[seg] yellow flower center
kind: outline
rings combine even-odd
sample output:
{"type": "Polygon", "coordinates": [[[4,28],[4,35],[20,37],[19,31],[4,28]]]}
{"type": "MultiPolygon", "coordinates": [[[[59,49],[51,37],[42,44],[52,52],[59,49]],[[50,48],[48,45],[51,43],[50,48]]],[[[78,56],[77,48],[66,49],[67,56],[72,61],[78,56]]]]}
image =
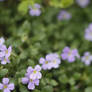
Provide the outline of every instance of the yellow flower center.
{"type": "Polygon", "coordinates": [[[4,85],[4,89],[8,88],[6,87],[8,86],[4,85]]]}
{"type": "Polygon", "coordinates": [[[45,61],[45,64],[48,64],[48,61],[45,61]]]}
{"type": "Polygon", "coordinates": [[[31,80],[30,78],[30,82],[33,82],[32,78],[31,80]]]}
{"type": "Polygon", "coordinates": [[[73,52],[69,51],[68,55],[69,57],[72,53],[73,52]]]}
{"type": "Polygon", "coordinates": [[[8,50],[7,49],[5,53],[8,54],[8,50]]]}
{"type": "Polygon", "coordinates": [[[7,62],[6,58],[4,58],[4,61],[7,62]]]}
{"type": "Polygon", "coordinates": [[[90,59],[89,58],[89,56],[86,56],[86,60],[90,59]]]}
{"type": "Polygon", "coordinates": [[[37,71],[35,70],[33,72],[35,75],[37,71]]]}

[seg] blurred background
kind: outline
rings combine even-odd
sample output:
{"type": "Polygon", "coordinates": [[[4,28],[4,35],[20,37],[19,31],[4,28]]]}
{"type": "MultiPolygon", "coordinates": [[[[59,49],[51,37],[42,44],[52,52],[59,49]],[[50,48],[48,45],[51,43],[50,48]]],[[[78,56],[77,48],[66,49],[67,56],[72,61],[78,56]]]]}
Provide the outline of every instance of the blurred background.
{"type": "MultiPolygon", "coordinates": [[[[6,43],[5,43],[7,46],[12,45],[13,49],[13,54],[11,58],[12,63],[5,66],[0,65],[0,81],[5,75],[9,76],[16,86],[16,89],[12,92],[30,92],[32,91],[27,90],[26,86],[21,84],[20,80],[22,76],[23,77],[28,66],[34,66],[39,63],[39,58],[41,57],[45,57],[45,55],[49,53],[56,52],[60,55],[62,51],[65,46],[69,46],[72,48],[77,48],[81,56],[82,56],[85,51],[88,51],[92,53],[92,44],[90,41],[86,40],[84,36],[85,34],[85,30],[92,21],[92,1],[90,0],[50,0],[0,0],[0,37],[4,37],[6,41],[6,43]],[[3,70],[5,67],[6,71],[4,73],[3,70]],[[39,6],[35,6],[35,4],[39,4],[39,6]]],[[[82,60],[76,60],[76,62],[70,63],[67,62],[62,60],[62,63],[58,69],[53,69],[49,71],[42,71],[43,75],[43,77],[41,80],[39,87],[35,87],[37,88],[32,92],[92,92],[92,65],[88,66],[87,66],[80,61],[82,60]]]]}

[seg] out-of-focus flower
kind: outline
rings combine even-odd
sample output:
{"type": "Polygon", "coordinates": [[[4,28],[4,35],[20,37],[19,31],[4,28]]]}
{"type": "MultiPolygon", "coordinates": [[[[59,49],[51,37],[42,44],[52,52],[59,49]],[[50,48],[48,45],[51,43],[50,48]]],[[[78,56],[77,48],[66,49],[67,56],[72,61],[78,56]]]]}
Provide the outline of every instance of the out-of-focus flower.
{"type": "Polygon", "coordinates": [[[69,47],[65,47],[63,50],[63,54],[62,52],[61,56],[63,60],[68,60],[70,62],[74,62],[76,57],[79,58],[80,58],[79,54],[77,49],[72,49],[72,51],[69,47]]]}
{"type": "Polygon", "coordinates": [[[4,44],[3,43],[5,42],[5,40],[2,36],[0,39],[0,46],[4,44]]]}
{"type": "Polygon", "coordinates": [[[88,7],[88,5],[90,2],[90,0],[76,0],[77,3],[80,7],[85,8],[87,5],[88,7]]]}
{"type": "Polygon", "coordinates": [[[82,63],[83,61],[86,65],[90,65],[92,61],[92,54],[91,56],[90,52],[85,52],[83,57],[82,55],[81,61],[82,59],[82,63]]]}
{"type": "Polygon", "coordinates": [[[42,7],[38,4],[34,4],[34,6],[29,7],[30,9],[29,14],[32,16],[40,16],[41,12],[40,8],[42,7]]]}
{"type": "Polygon", "coordinates": [[[22,78],[22,83],[24,84],[28,84],[28,89],[33,90],[35,89],[35,85],[38,86],[39,84],[39,79],[35,79],[35,80],[29,78],[29,77],[26,77],[22,78]]]}
{"type": "Polygon", "coordinates": [[[38,65],[36,65],[34,69],[30,70],[32,71],[30,75],[30,79],[34,79],[33,80],[37,79],[41,79],[42,75],[40,72],[41,71],[41,67],[38,65]]]}
{"type": "Polygon", "coordinates": [[[34,69],[32,67],[28,67],[27,72],[28,73],[26,73],[24,78],[22,78],[22,83],[24,84],[28,84],[28,89],[33,90],[35,89],[35,85],[38,86],[39,84],[39,79],[41,79],[42,75],[40,72],[41,71],[41,67],[38,65],[36,65],[34,69]]]}
{"type": "Polygon", "coordinates": [[[46,58],[41,58],[43,57],[40,58],[39,63],[42,64],[42,69],[47,70],[49,70],[53,68],[58,68],[60,63],[61,63],[61,61],[58,55],[59,54],[53,53],[46,55],[46,58]]]}
{"type": "Polygon", "coordinates": [[[10,57],[12,51],[12,47],[10,45],[8,49],[6,46],[7,45],[4,45],[5,40],[4,39],[2,36],[0,39],[0,63],[4,65],[11,62],[9,60],[8,58],[10,57]]]}
{"type": "Polygon", "coordinates": [[[1,64],[6,65],[4,64],[10,63],[10,60],[8,58],[4,57],[0,59],[1,60],[1,64]]]}
{"type": "Polygon", "coordinates": [[[68,12],[64,10],[60,11],[60,12],[58,16],[58,20],[69,20],[71,18],[71,14],[68,12]]]}
{"type": "Polygon", "coordinates": [[[13,47],[9,46],[8,50],[5,45],[3,46],[1,51],[4,53],[5,53],[5,57],[8,58],[11,54],[12,48],[13,47]]]}
{"type": "Polygon", "coordinates": [[[91,41],[92,41],[92,22],[88,27],[87,29],[86,27],[85,34],[85,39],[91,41]]]}
{"type": "Polygon", "coordinates": [[[14,90],[14,83],[10,83],[9,85],[9,79],[7,78],[3,78],[2,83],[0,83],[0,90],[2,90],[4,92],[12,92],[10,91],[14,90]]]}

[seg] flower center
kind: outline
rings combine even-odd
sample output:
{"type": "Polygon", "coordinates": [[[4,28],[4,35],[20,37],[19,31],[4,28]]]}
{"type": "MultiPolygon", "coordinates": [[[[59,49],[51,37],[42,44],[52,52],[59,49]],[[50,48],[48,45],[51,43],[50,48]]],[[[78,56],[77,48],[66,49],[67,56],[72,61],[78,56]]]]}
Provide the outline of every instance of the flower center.
{"type": "Polygon", "coordinates": [[[6,58],[4,58],[4,61],[7,62],[6,58]]]}
{"type": "Polygon", "coordinates": [[[4,85],[4,89],[8,88],[6,87],[8,86],[4,85]]]}
{"type": "Polygon", "coordinates": [[[89,56],[86,56],[86,60],[90,59],[89,58],[89,56]]]}
{"type": "Polygon", "coordinates": [[[31,80],[30,78],[30,82],[33,82],[32,78],[31,80]]]}
{"type": "Polygon", "coordinates": [[[52,61],[56,64],[56,60],[52,61]]]}
{"type": "Polygon", "coordinates": [[[71,56],[72,52],[70,51],[69,50],[68,56],[71,56]]]}
{"type": "Polygon", "coordinates": [[[45,64],[48,64],[48,61],[45,61],[45,64]]]}
{"type": "Polygon", "coordinates": [[[8,50],[6,50],[5,53],[8,54],[8,50]]]}
{"type": "Polygon", "coordinates": [[[35,70],[33,72],[35,75],[37,71],[35,70]]]}

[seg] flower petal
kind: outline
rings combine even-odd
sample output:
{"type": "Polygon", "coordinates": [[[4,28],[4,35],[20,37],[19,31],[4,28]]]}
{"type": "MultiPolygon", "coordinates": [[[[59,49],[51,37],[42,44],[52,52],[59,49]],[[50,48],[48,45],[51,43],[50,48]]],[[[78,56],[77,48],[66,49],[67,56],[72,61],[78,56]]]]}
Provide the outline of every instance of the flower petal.
{"type": "Polygon", "coordinates": [[[29,83],[28,85],[28,89],[32,90],[35,89],[35,85],[33,83],[29,83]]]}
{"type": "Polygon", "coordinates": [[[3,88],[3,84],[1,82],[0,84],[0,90],[4,89],[3,88]]]}
{"type": "Polygon", "coordinates": [[[9,91],[10,90],[14,90],[14,83],[10,83],[8,86],[9,91]]]}
{"type": "Polygon", "coordinates": [[[4,83],[2,84],[8,84],[9,83],[9,79],[7,78],[3,78],[2,82],[4,83]]]}

